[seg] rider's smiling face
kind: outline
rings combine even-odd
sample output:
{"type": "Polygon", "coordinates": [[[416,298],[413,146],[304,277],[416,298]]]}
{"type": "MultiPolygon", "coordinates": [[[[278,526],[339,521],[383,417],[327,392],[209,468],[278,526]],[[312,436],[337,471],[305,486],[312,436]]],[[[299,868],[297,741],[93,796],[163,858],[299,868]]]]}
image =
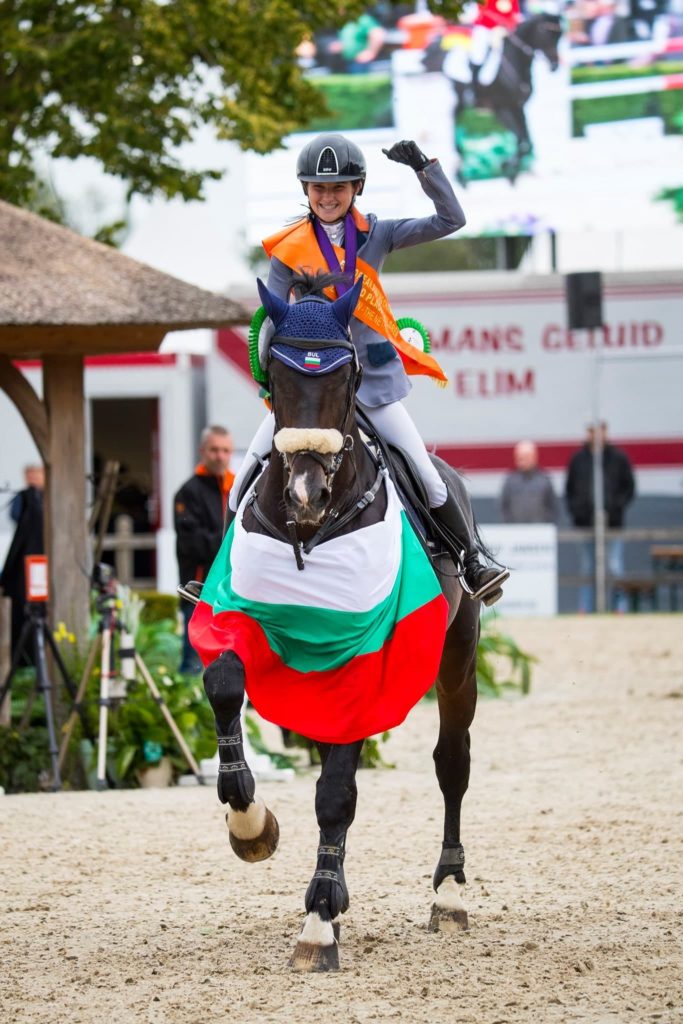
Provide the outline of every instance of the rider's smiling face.
{"type": "Polygon", "coordinates": [[[359,182],[312,182],[308,184],[307,193],[312,212],[322,221],[331,224],[343,218],[348,211],[359,186],[359,182]]]}

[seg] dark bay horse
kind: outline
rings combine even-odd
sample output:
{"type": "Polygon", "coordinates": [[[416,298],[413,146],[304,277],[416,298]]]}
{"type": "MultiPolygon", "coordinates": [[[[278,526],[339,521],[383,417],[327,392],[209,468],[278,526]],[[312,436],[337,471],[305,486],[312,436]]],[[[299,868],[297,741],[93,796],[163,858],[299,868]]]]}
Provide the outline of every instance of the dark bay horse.
{"type": "MultiPolygon", "coordinates": [[[[361,372],[347,331],[359,292],[359,284],[333,302],[307,295],[291,306],[271,294],[259,282],[262,300],[276,331],[269,353],[281,337],[295,347],[306,311],[319,316],[321,303],[333,313],[338,325],[336,339],[303,343],[321,352],[330,345],[350,356],[324,376],[308,377],[282,358],[267,357],[267,370],[277,428],[270,459],[249,498],[244,499],[237,516],[243,536],[253,536],[256,548],[278,538],[292,565],[302,552],[323,552],[326,538],[340,538],[383,521],[389,504],[387,479],[363,441],[355,419],[355,394],[361,372]],[[283,329],[294,308],[299,316],[295,331],[283,329]]],[[[464,597],[450,560],[445,555],[435,561],[437,602],[448,605],[442,619],[446,634],[439,668],[437,649],[434,661],[440,725],[433,759],[445,806],[444,828],[433,883],[436,894],[431,911],[430,930],[454,931],[467,928],[467,913],[460,893],[466,879],[460,833],[461,802],[468,786],[470,766],[470,728],[476,705],[476,657],[479,632],[480,603],[464,597]]],[[[320,834],[315,870],[305,895],[305,921],[290,963],[295,970],[326,971],[339,969],[339,918],[350,906],[344,874],[345,839],[355,815],[357,797],[356,774],[364,739],[343,743],[316,741],[322,760],[314,807],[320,834]]],[[[246,862],[268,858],[277,846],[279,831],[275,817],[255,795],[255,783],[244,757],[240,720],[246,680],[245,661],[232,649],[220,648],[220,637],[204,676],[205,689],[215,714],[220,760],[218,795],[229,807],[227,819],[232,849],[246,862]]],[[[436,459],[440,473],[448,476],[472,519],[469,500],[457,473],[436,459]]],[[[193,641],[200,650],[199,630],[190,629],[193,641]]],[[[332,703],[327,714],[333,719],[338,709],[332,703]]],[[[306,570],[292,576],[306,582],[306,570]]]]}
{"type": "MultiPolygon", "coordinates": [[[[451,78],[456,97],[456,110],[469,107],[484,107],[492,110],[502,125],[514,134],[517,142],[516,155],[506,164],[506,175],[512,183],[516,180],[524,157],[531,153],[533,147],[526,120],[524,108],[532,93],[532,63],[537,52],[545,57],[554,72],[559,66],[558,45],[561,32],[560,16],[541,13],[524,20],[504,39],[499,70],[490,84],[484,85],[477,82],[473,90],[464,83],[451,78]]],[[[443,69],[445,54],[438,40],[426,50],[424,61],[426,70],[434,71],[443,69]]]]}

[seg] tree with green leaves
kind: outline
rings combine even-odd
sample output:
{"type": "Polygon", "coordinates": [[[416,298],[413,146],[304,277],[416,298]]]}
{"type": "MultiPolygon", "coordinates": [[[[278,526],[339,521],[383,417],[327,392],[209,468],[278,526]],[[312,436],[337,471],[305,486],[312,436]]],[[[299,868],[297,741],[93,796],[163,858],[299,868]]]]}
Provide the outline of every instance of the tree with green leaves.
{"type": "MultiPolygon", "coordinates": [[[[299,44],[317,30],[353,19],[367,6],[362,0],[189,0],[2,0],[0,7],[0,195],[11,203],[41,206],[35,164],[38,153],[54,158],[94,157],[107,172],[127,180],[129,193],[200,199],[203,180],[222,176],[217,168],[187,168],[180,162],[178,150],[201,126],[210,125],[221,139],[234,140],[243,148],[265,153],[277,148],[286,134],[301,129],[326,110],[320,93],[306,78],[295,54],[299,44]]],[[[460,0],[446,0],[434,7],[451,16],[462,6],[460,0]]]]}

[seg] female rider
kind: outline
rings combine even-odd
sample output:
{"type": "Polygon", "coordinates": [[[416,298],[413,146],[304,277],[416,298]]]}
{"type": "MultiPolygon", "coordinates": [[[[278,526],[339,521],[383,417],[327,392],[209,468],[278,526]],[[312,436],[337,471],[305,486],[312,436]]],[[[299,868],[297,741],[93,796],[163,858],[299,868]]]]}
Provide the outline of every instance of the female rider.
{"type": "MultiPolygon", "coordinates": [[[[396,347],[400,347],[405,358],[418,364],[416,372],[444,377],[436,362],[403,343],[377,274],[390,251],[445,237],[465,225],[464,213],[438,161],[426,158],[414,141],[400,141],[384,152],[389,159],[409,166],[416,172],[424,193],[434,202],[435,214],[428,217],[379,221],[373,213],[364,218],[354,205],[356,196],[362,193],[366,176],[366,163],[360,148],[340,134],[324,133],[303,147],[297,162],[297,176],[308,199],[310,215],[263,241],[271,262],[267,288],[285,300],[289,295],[292,275],[301,267],[333,271],[344,270],[353,282],[357,270],[364,274],[364,287],[352,323],[352,338],[364,371],[356,400],[383,438],[408,452],[424,481],[433,515],[463,550],[464,589],[474,598],[493,604],[502,594],[500,587],[509,573],[482,565],[466,519],[456,499],[438,473],[411,418],[401,402],[411,387],[396,347]],[[336,250],[343,250],[343,260],[339,260],[336,250]]],[[[242,483],[255,463],[251,452],[264,453],[271,448],[275,422],[271,413],[256,433],[230,493],[230,508],[235,512],[242,483]]]]}

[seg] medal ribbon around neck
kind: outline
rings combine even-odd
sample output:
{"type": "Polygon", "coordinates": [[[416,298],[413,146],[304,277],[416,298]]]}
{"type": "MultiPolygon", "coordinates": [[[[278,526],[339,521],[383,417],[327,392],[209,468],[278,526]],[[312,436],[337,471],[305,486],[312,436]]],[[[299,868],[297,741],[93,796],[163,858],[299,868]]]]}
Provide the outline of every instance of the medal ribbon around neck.
{"type": "MultiPolygon", "coordinates": [[[[343,273],[348,274],[348,283],[342,281],[336,285],[337,296],[339,297],[349,291],[355,282],[357,251],[357,235],[356,226],[350,211],[344,217],[344,252],[345,252],[343,273]]],[[[313,226],[316,238],[322,254],[329,269],[333,273],[341,273],[342,269],[334,249],[333,245],[318,218],[313,217],[313,226]]]]}

